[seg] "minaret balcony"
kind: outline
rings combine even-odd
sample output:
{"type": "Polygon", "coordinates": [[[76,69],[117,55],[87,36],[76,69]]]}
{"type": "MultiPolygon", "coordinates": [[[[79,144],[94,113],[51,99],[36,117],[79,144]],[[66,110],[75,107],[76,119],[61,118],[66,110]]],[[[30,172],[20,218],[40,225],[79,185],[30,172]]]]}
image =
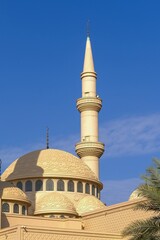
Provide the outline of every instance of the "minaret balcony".
{"type": "Polygon", "coordinates": [[[80,158],[86,156],[95,156],[99,158],[101,157],[104,151],[104,144],[100,142],[84,142],[86,141],[77,143],[75,147],[76,151],[77,154],[80,158]]]}
{"type": "Polygon", "coordinates": [[[99,112],[102,107],[102,100],[98,97],[82,97],[84,98],[79,98],[77,101],[77,108],[79,111],[80,112],[88,110],[93,110],[99,112]]]}

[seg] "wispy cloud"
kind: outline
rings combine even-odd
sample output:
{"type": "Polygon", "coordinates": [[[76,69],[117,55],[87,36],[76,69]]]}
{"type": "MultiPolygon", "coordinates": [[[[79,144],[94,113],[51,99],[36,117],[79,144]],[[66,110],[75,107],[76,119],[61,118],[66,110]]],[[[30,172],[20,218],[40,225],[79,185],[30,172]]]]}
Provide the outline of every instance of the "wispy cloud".
{"type": "MultiPolygon", "coordinates": [[[[153,115],[142,116],[126,117],[113,120],[107,123],[100,126],[100,138],[106,145],[106,150],[105,154],[108,156],[113,157],[121,155],[126,156],[132,155],[132,156],[136,155],[140,155],[144,154],[153,153],[160,151],[160,113],[152,114],[153,115]]],[[[67,136],[68,137],[62,138],[57,138],[53,141],[54,147],[62,149],[74,153],[75,151],[75,143],[79,142],[80,137],[78,133],[67,136]]]]}
{"type": "MultiPolygon", "coordinates": [[[[114,120],[100,126],[100,135],[103,142],[106,143],[106,149],[105,154],[107,157],[128,156],[140,155],[144,154],[160,152],[160,114],[151,114],[153,115],[144,116],[126,117],[114,120]]],[[[30,146],[25,146],[21,148],[13,147],[7,147],[0,150],[0,157],[3,161],[3,170],[14,160],[18,157],[26,153],[36,149],[40,149],[44,147],[43,144],[39,143],[33,145],[32,142],[30,146]]],[[[68,136],[57,137],[51,140],[54,147],[60,149],[70,152],[74,154],[75,152],[75,144],[80,138],[79,134],[75,133],[68,136]]]]}
{"type": "Polygon", "coordinates": [[[118,180],[107,180],[103,181],[104,187],[101,196],[102,201],[106,203],[108,205],[114,204],[126,201],[128,200],[130,195],[138,186],[138,185],[143,181],[138,178],[130,178],[132,179],[118,180]]]}
{"type": "Polygon", "coordinates": [[[71,135],[63,137],[62,138],[58,137],[52,140],[54,148],[60,149],[66,151],[70,152],[71,153],[75,154],[75,144],[79,141],[79,137],[78,134],[71,134],[71,135]]]}
{"type": "Polygon", "coordinates": [[[160,151],[160,114],[153,114],[146,116],[128,117],[111,121],[104,125],[100,127],[100,134],[103,141],[106,142],[106,155],[112,157],[122,155],[128,156],[129,155],[139,155],[157,152],[160,151]]]}

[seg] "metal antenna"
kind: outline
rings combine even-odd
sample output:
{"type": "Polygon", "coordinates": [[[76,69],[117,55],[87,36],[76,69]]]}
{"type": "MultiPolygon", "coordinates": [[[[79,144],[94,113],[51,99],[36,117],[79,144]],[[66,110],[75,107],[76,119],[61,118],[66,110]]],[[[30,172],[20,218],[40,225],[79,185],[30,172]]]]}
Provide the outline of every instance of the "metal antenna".
{"type": "Polygon", "coordinates": [[[49,128],[47,126],[46,135],[46,149],[49,149],[49,128]]]}
{"type": "Polygon", "coordinates": [[[87,37],[90,37],[90,21],[88,19],[87,24],[87,37]]]}

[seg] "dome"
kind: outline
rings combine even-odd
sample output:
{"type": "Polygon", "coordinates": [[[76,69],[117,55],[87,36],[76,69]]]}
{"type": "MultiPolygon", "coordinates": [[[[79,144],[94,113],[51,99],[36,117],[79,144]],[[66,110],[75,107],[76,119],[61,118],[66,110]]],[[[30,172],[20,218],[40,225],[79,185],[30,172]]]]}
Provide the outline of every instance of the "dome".
{"type": "Polygon", "coordinates": [[[131,200],[135,200],[140,199],[143,197],[139,195],[141,194],[140,193],[138,189],[137,189],[135,190],[131,193],[131,194],[129,198],[129,202],[131,200]]]}
{"type": "Polygon", "coordinates": [[[68,214],[77,215],[75,208],[73,204],[64,194],[55,192],[51,192],[51,193],[44,194],[40,196],[37,200],[35,212],[35,215],[42,214],[56,213],[61,214],[68,214]]]}
{"type": "Polygon", "coordinates": [[[43,150],[39,150],[31,152],[25,155],[24,155],[13,162],[5,171],[2,175],[2,179],[5,180],[9,181],[13,180],[29,178],[52,177],[60,177],[75,178],[87,180],[95,181],[99,182],[96,176],[91,170],[82,160],[71,154],[67,152],[59,150],[53,149],[45,149],[43,150]]]}
{"type": "Polygon", "coordinates": [[[26,195],[23,191],[16,187],[12,184],[8,182],[6,182],[0,181],[0,198],[3,200],[9,200],[23,202],[28,204],[31,205],[31,204],[26,195]]]}
{"type": "Polygon", "coordinates": [[[84,213],[88,213],[88,212],[104,208],[105,206],[100,200],[93,196],[86,196],[80,200],[78,204],[76,209],[79,215],[80,215],[84,213]]]}

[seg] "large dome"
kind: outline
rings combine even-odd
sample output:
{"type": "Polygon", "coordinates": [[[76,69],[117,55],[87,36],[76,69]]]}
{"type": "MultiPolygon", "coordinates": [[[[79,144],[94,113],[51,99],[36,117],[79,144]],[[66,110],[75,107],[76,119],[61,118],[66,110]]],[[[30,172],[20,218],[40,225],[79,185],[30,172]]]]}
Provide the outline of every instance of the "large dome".
{"type": "Polygon", "coordinates": [[[5,171],[2,176],[2,179],[5,180],[9,181],[21,179],[35,178],[48,177],[63,177],[81,179],[94,181],[98,181],[97,177],[96,176],[91,170],[82,160],[67,152],[59,150],[53,149],[45,149],[43,150],[39,150],[31,152],[25,155],[24,155],[13,162],[5,171]]]}
{"type": "Polygon", "coordinates": [[[12,184],[8,182],[6,182],[0,181],[0,198],[3,200],[7,200],[23,202],[29,204],[27,205],[31,205],[31,204],[28,198],[24,192],[18,188],[16,187],[12,184]]]}

